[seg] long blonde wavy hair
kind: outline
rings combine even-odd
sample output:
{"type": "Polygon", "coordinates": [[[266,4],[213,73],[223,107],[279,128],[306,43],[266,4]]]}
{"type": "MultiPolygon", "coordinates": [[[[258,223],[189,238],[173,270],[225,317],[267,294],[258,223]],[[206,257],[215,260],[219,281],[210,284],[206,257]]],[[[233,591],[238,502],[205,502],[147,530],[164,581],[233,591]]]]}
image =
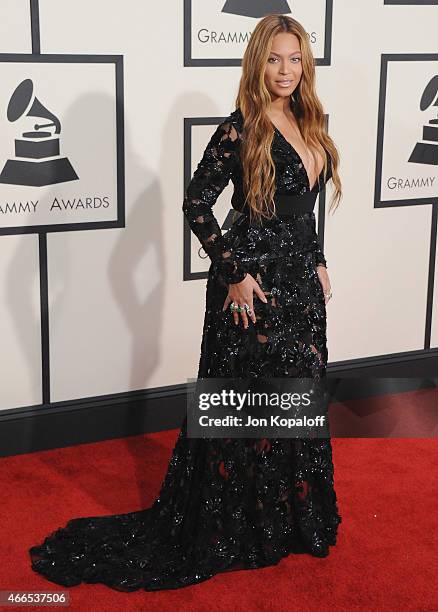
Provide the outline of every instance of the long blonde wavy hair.
{"type": "Polygon", "coordinates": [[[320,152],[324,161],[324,184],[326,179],[327,163],[326,149],[330,155],[332,166],[332,180],[335,188],[331,201],[329,212],[336,210],[342,195],[342,186],[337,170],[339,163],[339,156],[335,145],[326,130],[323,107],[316,93],[315,84],[315,68],[313,55],[306,31],[300,23],[289,16],[274,14],[269,14],[260,20],[253,31],[243,57],[242,71],[236,103],[236,108],[240,108],[244,121],[243,136],[240,152],[243,170],[243,186],[250,212],[259,220],[263,217],[270,218],[274,212],[275,176],[275,167],[271,154],[271,146],[274,135],[272,124],[266,112],[271,102],[271,95],[265,84],[265,71],[274,36],[283,32],[288,32],[296,35],[300,42],[302,62],[302,77],[290,100],[291,109],[296,119],[305,144],[313,157],[316,169],[317,165],[315,150],[320,152]]]}

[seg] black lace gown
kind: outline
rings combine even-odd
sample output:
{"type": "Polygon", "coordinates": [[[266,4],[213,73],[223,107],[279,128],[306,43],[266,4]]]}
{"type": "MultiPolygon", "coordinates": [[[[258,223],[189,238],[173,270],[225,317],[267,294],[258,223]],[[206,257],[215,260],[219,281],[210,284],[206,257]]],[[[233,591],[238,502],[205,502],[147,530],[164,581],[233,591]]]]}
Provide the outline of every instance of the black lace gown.
{"type": "MultiPolygon", "coordinates": [[[[329,554],[329,546],[336,544],[337,528],[342,519],[338,512],[330,438],[208,439],[187,438],[185,418],[157,500],[150,508],[124,514],[75,518],[30,549],[31,567],[51,581],[67,587],[85,583],[102,583],[119,591],[173,589],[201,582],[220,572],[274,565],[291,553],[307,553],[321,558],[329,554]]],[[[242,177],[238,151],[242,135],[243,119],[239,108],[216,128],[186,191],[183,208],[186,219],[211,259],[206,291],[206,305],[198,377],[325,377],[327,356],[325,302],[315,265],[326,262],[316,235],[314,212],[296,212],[255,226],[241,205],[242,177]],[[257,280],[268,298],[267,304],[254,296],[257,324],[249,323],[248,329],[234,325],[230,311],[222,312],[228,283],[242,281],[247,271],[257,280]],[[234,182],[233,206],[242,213],[224,236],[211,209],[230,179],[234,182]]],[[[324,186],[321,173],[312,190],[299,155],[276,128],[271,152],[276,166],[277,193],[314,198],[324,186]]]]}

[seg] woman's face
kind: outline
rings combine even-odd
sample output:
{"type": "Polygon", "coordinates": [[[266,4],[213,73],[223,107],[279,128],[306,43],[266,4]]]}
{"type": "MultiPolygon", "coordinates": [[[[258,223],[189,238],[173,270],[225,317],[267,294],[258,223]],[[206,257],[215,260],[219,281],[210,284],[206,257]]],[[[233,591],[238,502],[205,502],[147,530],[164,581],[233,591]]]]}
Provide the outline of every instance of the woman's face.
{"type": "Polygon", "coordinates": [[[302,74],[302,67],[300,45],[298,37],[293,33],[283,32],[276,35],[273,40],[265,71],[265,83],[273,98],[290,96],[298,85],[302,74]]]}

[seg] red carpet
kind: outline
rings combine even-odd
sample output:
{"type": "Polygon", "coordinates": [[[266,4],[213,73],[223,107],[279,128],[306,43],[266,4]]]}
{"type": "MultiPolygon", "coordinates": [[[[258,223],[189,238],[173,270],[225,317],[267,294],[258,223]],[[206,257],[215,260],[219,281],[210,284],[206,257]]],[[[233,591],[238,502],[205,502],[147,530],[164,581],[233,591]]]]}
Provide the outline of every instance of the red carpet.
{"type": "MultiPolygon", "coordinates": [[[[101,585],[81,585],[70,589],[71,603],[69,609],[84,611],[173,610],[230,610],[237,607],[241,610],[364,610],[438,610],[437,481],[437,441],[433,439],[360,439],[334,438],[333,443],[336,488],[342,517],[338,543],[324,559],[304,555],[290,556],[275,567],[221,574],[201,584],[174,591],[120,593],[101,585]]],[[[0,461],[2,549],[1,590],[56,591],[63,589],[32,572],[27,549],[72,517],[129,512],[150,505],[157,495],[177,433],[172,431],[5,458],[0,461]]],[[[14,609],[48,609],[40,607],[18,607],[14,609]]]]}

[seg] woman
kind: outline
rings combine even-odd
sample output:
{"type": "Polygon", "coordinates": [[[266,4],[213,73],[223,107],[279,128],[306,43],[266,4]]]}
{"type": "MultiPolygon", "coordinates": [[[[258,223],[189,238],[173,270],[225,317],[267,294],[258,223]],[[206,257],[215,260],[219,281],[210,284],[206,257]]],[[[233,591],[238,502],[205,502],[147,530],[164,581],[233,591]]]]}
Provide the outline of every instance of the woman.
{"type": "MultiPolygon", "coordinates": [[[[324,127],[323,111],[314,89],[314,64],[306,32],[300,24],[290,17],[269,14],[256,25],[245,53],[236,110],[216,128],[186,191],[183,207],[185,217],[211,260],[198,377],[324,377],[327,362],[325,306],[331,295],[325,259],[316,237],[313,204],[330,176],[336,187],[335,200],[341,196],[337,152],[324,127]],[[211,209],[231,177],[234,184],[233,207],[242,213],[224,236],[211,209]]],[[[172,589],[200,582],[219,572],[273,565],[292,552],[324,557],[336,540],[339,517],[333,483],[331,439],[268,438],[260,439],[218,439],[188,438],[185,418],[159,496],[151,508],[125,514],[73,519],[30,550],[33,570],[64,586],[98,582],[122,591],[172,589]]]]}

